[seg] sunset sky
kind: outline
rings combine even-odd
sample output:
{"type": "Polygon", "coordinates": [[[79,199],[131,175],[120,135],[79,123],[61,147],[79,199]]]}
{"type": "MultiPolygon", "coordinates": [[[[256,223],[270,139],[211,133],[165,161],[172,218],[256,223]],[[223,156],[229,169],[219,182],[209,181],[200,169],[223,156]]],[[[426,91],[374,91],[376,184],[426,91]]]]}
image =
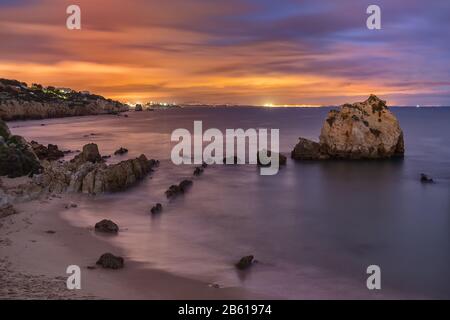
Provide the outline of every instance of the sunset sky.
{"type": "Polygon", "coordinates": [[[427,1],[419,0],[347,0],[307,1],[295,0],[104,0],[0,0],[0,77],[90,91],[125,102],[154,101],[255,104],[302,104],[323,105],[350,102],[367,97],[371,93],[379,94],[391,104],[408,105],[450,105],[450,0],[427,1]],[[81,7],[82,30],[72,32],[66,28],[66,7],[74,3],[81,7]],[[382,30],[367,30],[366,25],[366,8],[371,4],[379,4],[382,10],[382,30]]]}

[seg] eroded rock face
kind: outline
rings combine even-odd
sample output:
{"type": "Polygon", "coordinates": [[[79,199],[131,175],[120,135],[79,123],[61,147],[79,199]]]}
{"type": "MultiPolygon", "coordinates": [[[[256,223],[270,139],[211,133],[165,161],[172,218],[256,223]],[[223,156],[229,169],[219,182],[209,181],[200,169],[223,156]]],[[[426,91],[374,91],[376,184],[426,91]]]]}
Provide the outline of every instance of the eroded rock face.
{"type": "Polygon", "coordinates": [[[330,111],[322,128],[320,138],[318,143],[305,139],[300,139],[300,141],[292,152],[292,158],[299,160],[310,160],[335,158],[340,159],[381,159],[395,157],[400,157],[404,155],[404,145],[403,134],[398,121],[394,115],[388,108],[385,101],[381,100],[373,94],[365,101],[352,104],[345,104],[338,110],[334,110],[330,111]]]}
{"type": "Polygon", "coordinates": [[[14,80],[0,79],[0,119],[7,120],[32,119],[38,119],[73,116],[78,116],[102,114],[111,114],[128,111],[128,106],[116,101],[111,100],[98,95],[73,91],[74,90],[62,91],[53,87],[49,87],[45,88],[40,85],[34,85],[30,87],[25,83],[14,80]]]}
{"type": "Polygon", "coordinates": [[[94,144],[90,144],[83,147],[83,152],[69,162],[43,162],[44,169],[42,174],[35,177],[33,181],[47,191],[61,193],[66,191],[71,192],[81,192],[91,194],[120,191],[129,187],[145,177],[158,162],[154,160],[148,160],[145,155],[108,166],[104,162],[98,150],[98,146],[94,144]]]}

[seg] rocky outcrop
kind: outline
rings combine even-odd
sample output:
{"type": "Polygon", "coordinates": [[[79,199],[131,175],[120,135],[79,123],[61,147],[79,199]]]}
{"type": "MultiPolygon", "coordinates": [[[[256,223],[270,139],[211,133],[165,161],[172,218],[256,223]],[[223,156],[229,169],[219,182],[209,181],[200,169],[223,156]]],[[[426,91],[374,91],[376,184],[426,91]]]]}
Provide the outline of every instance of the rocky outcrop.
{"type": "Polygon", "coordinates": [[[124,260],[122,257],[116,256],[110,253],[105,253],[100,257],[96,263],[98,265],[99,265],[104,268],[111,269],[120,269],[124,267],[124,260]]]}
{"type": "Polygon", "coordinates": [[[78,92],[68,89],[60,89],[52,87],[43,87],[40,85],[34,85],[30,87],[25,83],[19,82],[15,80],[0,79],[0,119],[7,120],[32,119],[38,119],[62,117],[104,114],[113,114],[128,111],[128,106],[119,102],[86,92],[78,92]]]}
{"type": "Polygon", "coordinates": [[[365,101],[352,104],[345,104],[338,110],[334,110],[330,111],[322,128],[319,143],[301,138],[291,154],[292,158],[299,160],[346,159],[381,159],[404,156],[404,145],[403,134],[398,121],[395,116],[388,108],[385,101],[381,100],[373,94],[365,101]]]}
{"type": "Polygon", "coordinates": [[[34,177],[34,183],[49,192],[81,192],[89,194],[94,194],[106,192],[114,192],[124,190],[144,178],[147,174],[151,172],[153,167],[157,165],[157,161],[153,160],[148,160],[145,155],[108,166],[101,157],[96,144],[89,144],[84,146],[82,152],[69,162],[43,162],[43,173],[34,177]]]}
{"type": "Polygon", "coordinates": [[[27,175],[32,175],[40,172],[41,166],[39,161],[32,148],[22,136],[12,135],[11,134],[8,127],[1,119],[0,121],[0,166],[0,176],[7,176],[11,178],[14,178],[27,175]]]}
{"type": "Polygon", "coordinates": [[[59,149],[57,145],[49,144],[46,148],[44,145],[40,144],[35,141],[31,141],[31,143],[30,144],[34,152],[39,159],[40,160],[55,161],[60,159],[64,157],[65,153],[59,149]]]}
{"type": "Polygon", "coordinates": [[[100,232],[106,233],[117,234],[119,230],[119,228],[117,224],[110,220],[105,219],[95,224],[95,231],[100,232]]]}
{"type": "Polygon", "coordinates": [[[120,148],[114,152],[114,155],[123,155],[127,153],[128,153],[128,149],[122,147],[120,148]]]}

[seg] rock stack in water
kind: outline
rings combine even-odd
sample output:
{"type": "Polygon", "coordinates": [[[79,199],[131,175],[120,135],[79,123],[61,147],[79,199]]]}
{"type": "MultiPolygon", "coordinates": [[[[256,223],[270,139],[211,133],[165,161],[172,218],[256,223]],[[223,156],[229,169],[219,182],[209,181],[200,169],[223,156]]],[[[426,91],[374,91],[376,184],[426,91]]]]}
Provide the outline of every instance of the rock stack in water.
{"type": "Polygon", "coordinates": [[[398,121],[394,114],[386,107],[386,102],[380,99],[376,95],[372,95],[365,101],[352,104],[345,104],[338,110],[334,110],[330,111],[323,125],[318,143],[313,141],[302,138],[295,147],[291,155],[293,159],[300,160],[348,159],[384,159],[403,156],[405,151],[404,146],[403,134],[398,121]]]}

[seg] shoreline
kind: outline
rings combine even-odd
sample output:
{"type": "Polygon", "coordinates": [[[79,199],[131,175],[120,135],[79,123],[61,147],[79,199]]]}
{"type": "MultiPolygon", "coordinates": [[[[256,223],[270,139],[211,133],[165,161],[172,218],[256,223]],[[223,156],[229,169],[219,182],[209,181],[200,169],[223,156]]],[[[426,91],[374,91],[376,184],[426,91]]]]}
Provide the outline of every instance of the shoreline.
{"type": "Polygon", "coordinates": [[[123,299],[127,300],[158,299],[264,299],[265,297],[249,292],[242,288],[215,288],[207,283],[182,277],[160,270],[144,268],[141,263],[128,260],[123,251],[92,235],[93,228],[81,228],[73,226],[61,217],[59,211],[66,210],[63,206],[71,200],[70,195],[50,197],[49,200],[35,200],[25,203],[15,204],[18,213],[0,220],[0,271],[2,283],[7,283],[0,290],[0,299],[123,299]],[[125,268],[118,270],[110,270],[99,268],[90,271],[86,266],[93,266],[100,255],[107,252],[125,257],[125,268]],[[64,272],[69,265],[78,265],[81,270],[81,290],[67,290],[65,281],[69,275],[64,272]]]}

